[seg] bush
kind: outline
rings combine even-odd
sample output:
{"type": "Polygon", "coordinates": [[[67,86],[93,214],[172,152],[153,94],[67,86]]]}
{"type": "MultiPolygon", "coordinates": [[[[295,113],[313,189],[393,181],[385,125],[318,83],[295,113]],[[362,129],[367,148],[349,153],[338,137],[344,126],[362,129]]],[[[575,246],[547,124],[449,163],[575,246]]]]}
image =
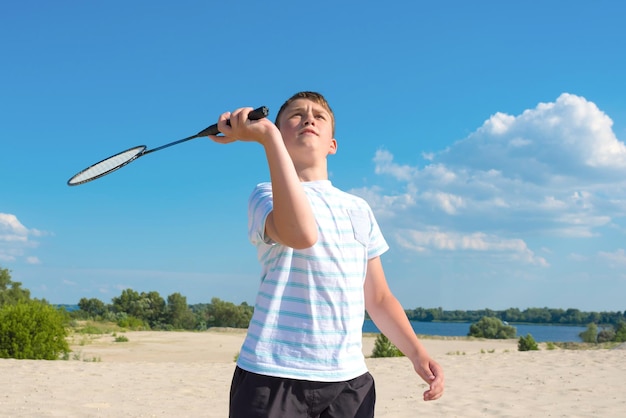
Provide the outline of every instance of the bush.
{"type": "Polygon", "coordinates": [[[78,330],[78,333],[85,334],[92,334],[96,335],[101,334],[106,334],[108,331],[95,325],[90,324],[83,327],[78,330]]]}
{"type": "Polygon", "coordinates": [[[539,348],[536,342],[532,336],[531,334],[527,334],[526,337],[520,337],[518,343],[518,351],[524,351],[539,350],[539,348]]]}
{"type": "Polygon", "coordinates": [[[57,360],[61,356],[66,357],[70,350],[66,340],[67,332],[64,324],[65,318],[61,313],[49,304],[39,301],[23,301],[15,304],[7,305],[0,308],[0,358],[57,360]]]}
{"type": "Polygon", "coordinates": [[[492,339],[510,339],[516,337],[516,328],[512,326],[504,324],[500,319],[493,317],[484,317],[470,326],[469,336],[492,339]]]}
{"type": "Polygon", "coordinates": [[[614,341],[617,342],[626,342],[626,322],[621,322],[617,324],[615,331],[614,341]]]}
{"type": "Polygon", "coordinates": [[[598,332],[597,338],[597,342],[600,343],[610,342],[615,340],[615,330],[612,328],[604,328],[598,332]]]}
{"type": "Polygon", "coordinates": [[[128,315],[124,314],[119,314],[119,318],[117,321],[117,325],[122,328],[125,328],[135,330],[147,330],[151,328],[142,320],[133,316],[128,315]]]}
{"type": "Polygon", "coordinates": [[[588,324],[587,329],[579,334],[580,337],[583,342],[590,343],[597,343],[597,336],[598,332],[597,330],[597,326],[595,323],[592,323],[588,324]]]}
{"type": "Polygon", "coordinates": [[[391,357],[402,357],[403,353],[393,344],[391,342],[384,334],[380,333],[377,337],[375,341],[375,346],[372,353],[372,357],[376,358],[391,357]]]}

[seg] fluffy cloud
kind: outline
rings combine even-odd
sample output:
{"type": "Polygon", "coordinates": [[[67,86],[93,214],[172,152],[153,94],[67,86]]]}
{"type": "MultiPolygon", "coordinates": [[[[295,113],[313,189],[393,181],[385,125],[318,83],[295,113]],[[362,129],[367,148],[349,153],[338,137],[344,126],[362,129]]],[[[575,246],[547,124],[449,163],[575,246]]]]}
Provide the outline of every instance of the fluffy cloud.
{"type": "Polygon", "coordinates": [[[11,262],[23,258],[26,263],[33,264],[40,264],[39,258],[31,255],[27,255],[27,251],[31,250],[38,246],[38,242],[32,239],[34,237],[40,237],[46,234],[36,229],[28,229],[20,222],[16,216],[12,214],[0,213],[0,261],[7,262],[11,262]]]}
{"type": "Polygon", "coordinates": [[[626,266],[626,251],[623,249],[619,249],[614,252],[598,252],[598,256],[607,261],[614,267],[622,267],[626,266]]]}
{"type": "Polygon", "coordinates": [[[487,120],[479,129],[438,156],[439,161],[459,167],[470,167],[481,171],[488,167],[498,170],[510,178],[520,177],[527,181],[533,181],[540,184],[551,183],[558,183],[568,178],[584,179],[587,184],[590,175],[592,179],[623,175],[626,171],[626,146],[617,139],[612,129],[613,121],[594,104],[581,97],[569,94],[563,94],[553,103],[541,103],[534,109],[526,110],[518,117],[497,113],[487,120]]]}
{"type": "MultiPolygon", "coordinates": [[[[617,139],[612,129],[612,120],[593,103],[582,97],[563,93],[554,103],[542,103],[516,116],[497,112],[471,134],[442,151],[424,156],[425,167],[416,167],[396,162],[391,150],[379,150],[374,157],[376,173],[397,181],[399,193],[389,194],[377,187],[352,191],[367,199],[385,226],[386,231],[390,230],[400,246],[414,252],[437,251],[480,251],[484,254],[507,254],[514,261],[548,267],[548,262],[528,248],[529,237],[591,238],[597,236],[607,227],[623,231],[621,224],[626,214],[626,145],[617,139]]],[[[621,260],[620,253],[615,253],[611,261],[621,260]]]]}
{"type": "Polygon", "coordinates": [[[398,231],[396,238],[398,243],[406,248],[414,249],[419,252],[426,251],[432,249],[446,251],[454,251],[459,250],[464,251],[487,252],[495,254],[510,254],[510,257],[522,262],[545,267],[549,265],[545,259],[536,255],[529,249],[524,241],[520,239],[506,239],[494,235],[490,235],[480,232],[476,232],[469,234],[462,234],[455,232],[447,232],[434,228],[422,231],[412,230],[404,230],[398,231]]]}

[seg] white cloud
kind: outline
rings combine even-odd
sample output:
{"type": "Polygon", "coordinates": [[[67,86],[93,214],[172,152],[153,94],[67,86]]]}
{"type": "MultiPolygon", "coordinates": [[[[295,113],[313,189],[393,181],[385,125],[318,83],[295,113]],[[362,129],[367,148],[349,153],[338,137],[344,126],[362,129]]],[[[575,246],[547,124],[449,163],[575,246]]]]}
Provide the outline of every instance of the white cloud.
{"type": "Polygon", "coordinates": [[[617,139],[612,129],[613,121],[593,103],[580,96],[564,93],[553,103],[541,103],[534,109],[525,110],[520,116],[506,115],[498,112],[492,116],[478,129],[464,140],[460,141],[439,155],[439,160],[448,164],[466,166],[481,170],[490,166],[502,170],[507,177],[523,176],[528,181],[532,179],[536,181],[553,175],[580,178],[591,173],[604,176],[626,173],[626,145],[617,139]]]}
{"type": "Polygon", "coordinates": [[[430,201],[446,213],[450,215],[453,215],[457,213],[457,210],[462,208],[466,205],[463,197],[448,193],[440,192],[432,192],[428,191],[430,192],[425,192],[422,196],[424,199],[430,201]]]}
{"type": "Polygon", "coordinates": [[[14,214],[0,213],[0,261],[7,262],[13,262],[23,258],[26,263],[31,264],[40,264],[40,260],[35,256],[29,255],[28,252],[39,245],[39,242],[32,239],[34,237],[41,237],[47,234],[45,232],[35,229],[29,229],[22,224],[14,214]]]}
{"type": "Polygon", "coordinates": [[[414,206],[415,206],[414,198],[414,194],[409,192],[397,195],[385,195],[382,189],[376,186],[369,188],[352,189],[351,192],[363,198],[374,208],[375,208],[377,217],[382,218],[392,218],[396,216],[396,211],[401,210],[406,210],[414,206]]]}
{"type": "Polygon", "coordinates": [[[0,241],[11,242],[25,242],[27,239],[28,231],[19,221],[15,215],[10,214],[0,213],[0,241]]]}
{"type": "Polygon", "coordinates": [[[544,267],[550,266],[548,262],[542,257],[536,255],[529,249],[524,241],[520,239],[508,239],[480,232],[465,234],[449,231],[443,231],[437,228],[431,228],[427,230],[406,230],[398,231],[396,237],[398,242],[402,247],[421,252],[433,250],[438,251],[465,251],[488,252],[507,255],[511,259],[527,264],[532,264],[544,267]]]}
{"type": "Polygon", "coordinates": [[[555,237],[586,239],[597,236],[607,229],[624,231],[623,221],[626,217],[626,146],[613,134],[612,120],[593,103],[580,96],[564,93],[552,103],[542,103],[515,116],[497,112],[466,138],[439,152],[421,155],[426,164],[423,168],[398,162],[390,150],[380,150],[375,154],[376,173],[398,182],[392,194],[377,186],[351,191],[366,198],[382,221],[386,234],[391,233],[403,247],[418,252],[436,249],[440,251],[479,251],[510,255],[521,262],[547,266],[547,261],[533,253],[525,242],[539,242],[542,249],[552,250],[537,237],[551,239],[555,237]]]}
{"type": "Polygon", "coordinates": [[[568,259],[572,261],[579,262],[584,262],[588,261],[589,258],[586,256],[582,254],[574,253],[572,253],[568,255],[568,259]]]}
{"type": "Polygon", "coordinates": [[[603,259],[607,260],[612,266],[626,266],[626,251],[623,249],[619,249],[614,252],[598,252],[598,256],[603,259]]]}
{"type": "Polygon", "coordinates": [[[393,156],[390,152],[383,150],[378,150],[375,155],[374,160],[376,164],[375,170],[376,174],[389,174],[398,179],[399,180],[409,180],[413,176],[415,169],[407,165],[401,166],[393,163],[393,156]]]}
{"type": "Polygon", "coordinates": [[[32,256],[27,256],[25,259],[25,261],[29,264],[34,264],[32,265],[41,264],[41,262],[38,257],[32,256]]]}

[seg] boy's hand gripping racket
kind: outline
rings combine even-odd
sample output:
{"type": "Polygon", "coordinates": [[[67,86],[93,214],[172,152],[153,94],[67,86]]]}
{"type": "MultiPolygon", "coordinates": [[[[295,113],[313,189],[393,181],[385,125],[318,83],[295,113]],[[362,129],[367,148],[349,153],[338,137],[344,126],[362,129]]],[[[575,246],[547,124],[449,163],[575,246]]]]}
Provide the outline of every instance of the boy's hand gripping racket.
{"type": "MultiPolygon", "coordinates": [[[[211,135],[217,135],[219,131],[216,123],[210,126],[194,135],[153,149],[147,150],[145,145],[136,146],[127,150],[114,155],[92,165],[76,174],[68,180],[67,185],[72,186],[79,185],[96,179],[106,175],[126,165],[140,157],[195,138],[211,135]]],[[[266,117],[269,113],[269,109],[264,106],[252,111],[249,115],[249,120],[258,120],[266,117]]],[[[226,123],[230,125],[229,119],[226,123]]]]}

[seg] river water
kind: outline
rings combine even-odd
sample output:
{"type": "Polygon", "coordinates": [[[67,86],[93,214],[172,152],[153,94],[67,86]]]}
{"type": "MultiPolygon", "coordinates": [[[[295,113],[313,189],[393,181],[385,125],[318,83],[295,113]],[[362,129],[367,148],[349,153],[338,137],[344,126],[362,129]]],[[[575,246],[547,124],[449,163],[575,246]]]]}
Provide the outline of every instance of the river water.
{"type": "MultiPolygon", "coordinates": [[[[554,325],[520,324],[509,324],[517,329],[517,337],[524,336],[531,334],[534,340],[538,342],[581,342],[579,334],[587,329],[584,327],[576,326],[554,325]]],[[[467,336],[471,323],[443,322],[425,322],[411,321],[411,325],[417,334],[443,336],[467,336]]],[[[372,320],[365,320],[363,328],[363,332],[372,332],[376,333],[380,332],[372,320]]]]}

